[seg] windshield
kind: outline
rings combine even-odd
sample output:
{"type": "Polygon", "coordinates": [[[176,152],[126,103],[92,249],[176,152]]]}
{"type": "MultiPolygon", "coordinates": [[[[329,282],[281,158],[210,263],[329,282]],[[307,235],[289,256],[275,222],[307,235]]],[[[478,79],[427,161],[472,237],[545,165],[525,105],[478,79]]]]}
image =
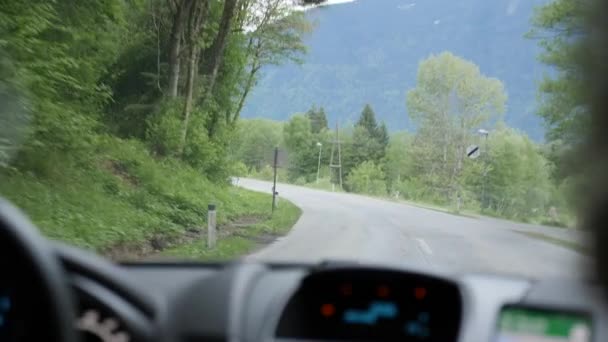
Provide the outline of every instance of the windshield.
{"type": "Polygon", "coordinates": [[[573,0],[197,0],[161,0],[53,1],[4,2],[0,9],[0,194],[24,210],[47,237],[90,250],[114,260],[190,259],[199,261],[228,260],[242,257],[273,262],[363,261],[429,271],[509,273],[531,277],[582,276],[590,259],[586,232],[579,229],[576,213],[582,177],[575,150],[587,133],[588,117],[576,61],[584,35],[584,2],[573,0]]]}

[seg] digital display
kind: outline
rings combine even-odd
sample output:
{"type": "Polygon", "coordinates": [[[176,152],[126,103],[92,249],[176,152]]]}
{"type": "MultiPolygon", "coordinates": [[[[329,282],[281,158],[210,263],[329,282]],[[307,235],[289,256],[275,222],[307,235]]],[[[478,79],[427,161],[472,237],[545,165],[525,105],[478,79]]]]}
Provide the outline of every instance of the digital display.
{"type": "Polygon", "coordinates": [[[337,270],[317,273],[306,278],[299,289],[290,300],[280,320],[277,330],[277,337],[319,340],[360,340],[446,342],[455,341],[460,323],[461,311],[461,300],[459,290],[454,284],[436,278],[405,273],[370,270],[337,270]]]}
{"type": "Polygon", "coordinates": [[[582,314],[568,313],[532,308],[526,308],[514,306],[509,306],[502,309],[500,314],[495,342],[591,342],[591,333],[592,329],[591,320],[587,315],[582,314]]]}

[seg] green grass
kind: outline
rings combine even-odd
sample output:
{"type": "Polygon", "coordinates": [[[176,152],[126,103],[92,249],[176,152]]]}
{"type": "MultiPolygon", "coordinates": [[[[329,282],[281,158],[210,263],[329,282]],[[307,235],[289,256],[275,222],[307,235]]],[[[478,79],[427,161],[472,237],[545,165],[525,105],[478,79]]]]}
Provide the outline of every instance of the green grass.
{"type": "Polygon", "coordinates": [[[536,239],[540,240],[572,250],[585,255],[591,255],[591,251],[587,247],[576,242],[561,239],[549,236],[541,233],[533,232],[529,232],[516,230],[516,232],[527,236],[536,239]]]}
{"type": "Polygon", "coordinates": [[[198,260],[217,260],[232,259],[243,255],[253,250],[262,243],[268,243],[272,238],[285,234],[297,221],[301,214],[301,210],[290,202],[282,200],[278,208],[272,216],[264,218],[261,222],[245,227],[241,227],[234,232],[233,235],[219,240],[215,248],[211,249],[206,247],[205,239],[199,239],[190,243],[167,249],[161,254],[165,256],[175,258],[184,258],[198,260]],[[263,237],[264,242],[258,242],[259,237],[263,237]]]}
{"type": "Polygon", "coordinates": [[[232,236],[219,240],[215,248],[211,249],[207,248],[205,244],[205,240],[198,240],[193,242],[169,249],[163,252],[162,255],[174,258],[184,258],[196,260],[224,260],[233,259],[242,255],[253,248],[255,244],[252,240],[238,236],[232,236]]]}
{"type": "MultiPolygon", "coordinates": [[[[217,206],[218,224],[225,224],[245,215],[268,216],[271,196],[212,182],[195,170],[176,160],[153,158],[142,143],[109,137],[96,137],[95,148],[84,156],[66,155],[59,152],[44,151],[38,155],[32,153],[17,160],[16,168],[0,169],[0,193],[25,211],[46,236],[95,251],[103,252],[117,245],[137,246],[149,243],[150,239],[159,237],[169,239],[181,236],[189,229],[206,226],[207,205],[212,203],[217,206]]],[[[242,251],[245,244],[232,239],[222,243],[228,252],[235,246],[242,251]]],[[[290,220],[276,222],[277,231],[285,231],[290,220]]],[[[273,226],[275,222],[273,217],[269,224],[273,226]]]]}

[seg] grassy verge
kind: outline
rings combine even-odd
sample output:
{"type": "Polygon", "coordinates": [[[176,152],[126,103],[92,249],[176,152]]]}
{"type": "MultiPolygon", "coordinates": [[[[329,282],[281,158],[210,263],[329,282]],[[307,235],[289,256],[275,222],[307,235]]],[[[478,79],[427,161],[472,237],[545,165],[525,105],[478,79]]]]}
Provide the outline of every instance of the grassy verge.
{"type": "Polygon", "coordinates": [[[301,214],[301,210],[291,203],[283,200],[275,212],[271,217],[265,217],[259,222],[245,226],[241,226],[230,232],[227,237],[220,238],[216,247],[212,249],[206,247],[204,238],[198,239],[189,243],[167,249],[161,255],[174,258],[184,258],[200,260],[214,260],[231,259],[245,254],[252,251],[261,246],[271,242],[277,237],[285,234],[296,222],[301,214]]]}
{"type": "MultiPolygon", "coordinates": [[[[189,231],[199,230],[206,225],[207,206],[210,202],[217,205],[218,225],[225,225],[244,216],[262,217],[268,214],[270,203],[270,196],[210,181],[192,168],[176,160],[167,159],[159,160],[150,155],[142,143],[103,136],[95,138],[95,147],[84,155],[68,155],[58,152],[46,151],[21,157],[16,168],[0,168],[0,193],[25,211],[46,236],[111,256],[118,245],[121,250],[130,250],[142,255],[167,247],[165,241],[177,241],[189,231]]],[[[286,222],[280,220],[276,226],[287,230],[286,222]]]]}
{"type": "Polygon", "coordinates": [[[516,230],[516,232],[527,236],[536,239],[540,240],[572,250],[585,255],[591,255],[591,251],[587,247],[576,242],[561,239],[549,236],[541,233],[521,231],[516,230]]]}
{"type": "Polygon", "coordinates": [[[391,199],[400,203],[404,203],[409,205],[440,212],[472,218],[479,218],[480,215],[476,212],[471,211],[464,209],[466,210],[457,211],[453,208],[422,202],[417,202],[406,200],[401,200],[403,199],[396,200],[393,198],[391,199]]]}

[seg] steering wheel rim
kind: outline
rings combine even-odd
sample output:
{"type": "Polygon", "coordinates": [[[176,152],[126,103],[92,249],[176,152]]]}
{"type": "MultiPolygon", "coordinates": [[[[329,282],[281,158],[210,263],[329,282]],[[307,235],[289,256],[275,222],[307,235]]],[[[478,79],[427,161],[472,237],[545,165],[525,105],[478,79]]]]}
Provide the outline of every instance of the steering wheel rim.
{"type": "MultiPolygon", "coordinates": [[[[46,316],[46,327],[29,326],[28,322],[24,322],[27,329],[45,329],[50,331],[36,332],[41,336],[46,336],[48,341],[77,342],[75,330],[73,326],[74,318],[74,310],[68,288],[63,271],[48,244],[35,227],[17,208],[0,198],[0,249],[8,250],[10,254],[18,254],[8,256],[11,263],[21,263],[26,267],[20,267],[18,274],[8,274],[9,278],[16,279],[23,277],[22,272],[27,276],[23,278],[37,280],[37,284],[26,284],[35,290],[32,296],[40,299],[44,302],[32,308],[28,308],[24,310],[41,310],[46,316]]],[[[0,250],[0,258],[3,254],[0,250]]]]}

